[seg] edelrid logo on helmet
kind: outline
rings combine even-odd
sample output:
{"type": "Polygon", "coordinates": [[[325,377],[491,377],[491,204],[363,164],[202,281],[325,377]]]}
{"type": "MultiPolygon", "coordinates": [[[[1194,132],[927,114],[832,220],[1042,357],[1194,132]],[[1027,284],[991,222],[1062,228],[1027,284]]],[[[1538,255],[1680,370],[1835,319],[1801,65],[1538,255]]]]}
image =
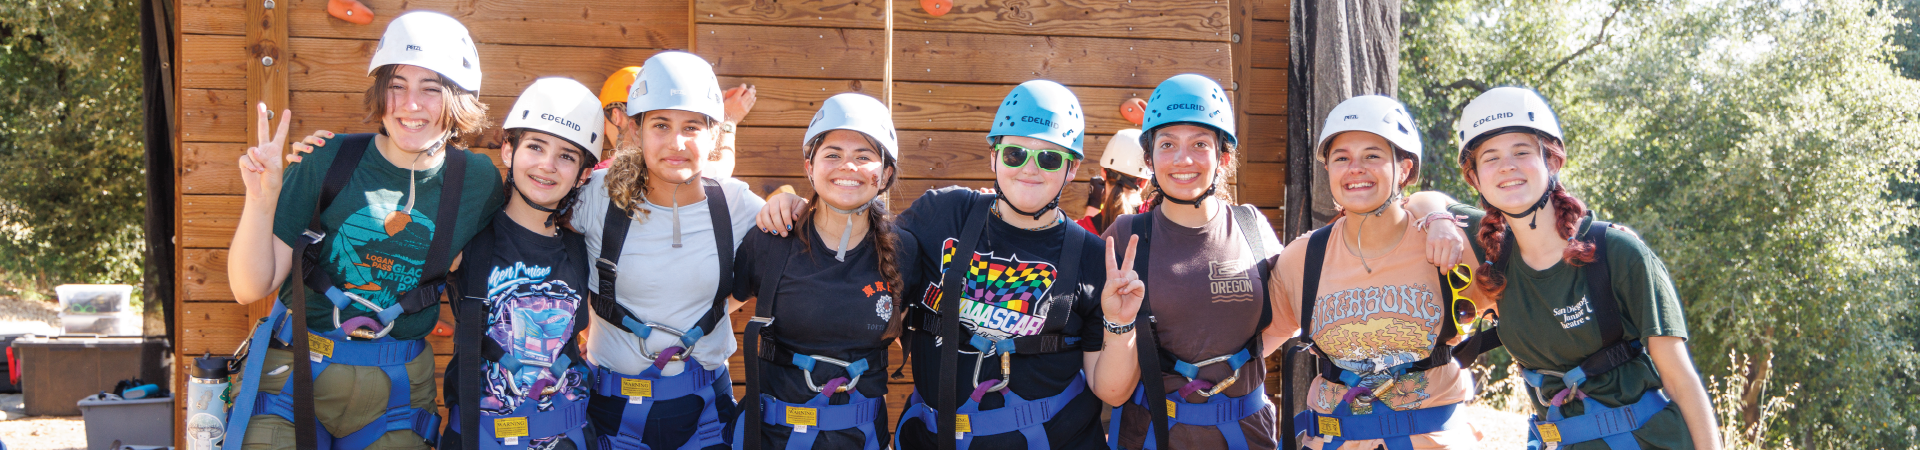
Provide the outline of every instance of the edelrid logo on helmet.
{"type": "Polygon", "coordinates": [[[420,46],[412,44],[407,44],[403,50],[408,51],[424,51],[420,46]]]}
{"type": "Polygon", "coordinates": [[[1496,120],[1514,117],[1513,112],[1500,112],[1480,119],[1473,123],[1472,127],[1479,127],[1488,122],[1496,120]]]}
{"type": "Polygon", "coordinates": [[[547,113],[543,113],[540,119],[551,121],[572,129],[576,131],[580,131],[581,127],[575,123],[560,117],[547,113]]]}
{"type": "Polygon", "coordinates": [[[1054,123],[1049,119],[1032,116],[1022,116],[1020,119],[1021,122],[1040,124],[1049,128],[1058,128],[1061,126],[1054,123]]]}
{"type": "Polygon", "coordinates": [[[1176,104],[1168,105],[1166,109],[1169,110],[1185,110],[1204,111],[1206,110],[1205,106],[1198,104],[1184,103],[1186,104],[1176,104]]]}

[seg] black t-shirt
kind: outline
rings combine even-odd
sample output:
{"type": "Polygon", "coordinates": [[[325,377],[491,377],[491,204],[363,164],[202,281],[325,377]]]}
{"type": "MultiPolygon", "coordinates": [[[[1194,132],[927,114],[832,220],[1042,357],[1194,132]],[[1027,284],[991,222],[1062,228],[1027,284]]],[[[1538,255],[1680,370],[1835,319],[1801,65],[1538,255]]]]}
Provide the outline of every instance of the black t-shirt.
{"type": "MultiPolygon", "coordinates": [[[[892,344],[883,338],[897,302],[884,285],[872,232],[847,252],[845,261],[839,261],[814,230],[793,234],[806,239],[790,238],[783,238],[754,229],[744,238],[735,261],[734,298],[743,299],[759,295],[763,280],[778,282],[772,305],[775,322],[768,329],[783,347],[800,354],[824,356],[850,362],[865,357],[869,368],[861,374],[854,389],[867,398],[881,398],[887,394],[887,346],[892,344]],[[775,246],[787,246],[787,262],[782,270],[766,266],[775,246]],[[763,270],[781,270],[776,274],[762,274],[763,270]]],[[[805,403],[817,396],[802,378],[806,373],[788,363],[761,360],[762,379],[748,381],[760,383],[762,393],[789,403],[805,403]]],[[[866,437],[856,429],[822,431],[812,449],[862,448],[866,437]]],[[[895,262],[914,261],[918,256],[911,234],[896,230],[895,262]]],[[[812,377],[816,386],[838,377],[851,377],[844,368],[830,363],[817,362],[812,377]]],[[[784,448],[793,429],[779,426],[763,426],[766,448],[784,448]]],[[[843,392],[829,397],[829,405],[847,404],[852,396],[843,392]]],[[[875,417],[876,431],[888,429],[884,414],[875,417]]],[[[902,282],[906,287],[919,284],[903,270],[902,282]]],[[[875,439],[888,440],[883,433],[875,439]]]]}
{"type": "MultiPolygon", "coordinates": [[[[545,235],[523,227],[502,211],[466,248],[467,252],[457,274],[461,297],[485,295],[482,344],[488,339],[506,353],[501,358],[519,358],[518,370],[509,371],[496,361],[482,362],[484,374],[479,405],[483,417],[510,414],[527,401],[538,402],[536,410],[551,411],[563,396],[575,401],[586,401],[589,393],[586,362],[576,357],[568,357],[563,377],[546,367],[560,363],[565,345],[586,325],[575,321],[577,311],[587,308],[587,259],[583,237],[563,229],[560,236],[545,235]],[[512,392],[525,392],[543,380],[562,388],[549,397],[516,395],[512,392]],[[481,245],[490,245],[491,256],[482,261],[476,253],[481,245]],[[485,293],[468,292],[469,286],[484,286],[485,293]]],[[[449,409],[460,403],[458,376],[459,358],[457,348],[454,361],[448,364],[445,385],[449,409]]],[[[535,447],[545,440],[564,437],[533,436],[535,447]]],[[[471,303],[456,303],[454,310],[458,313],[471,303]]]]}
{"type": "MultiPolygon", "coordinates": [[[[963,278],[966,288],[960,308],[963,325],[962,341],[970,340],[975,333],[994,339],[1041,334],[1062,334],[1079,337],[1083,351],[1099,351],[1104,333],[1098,292],[1104,280],[1104,241],[1080,227],[1067,222],[1035,232],[1010,225],[997,218],[990,218],[976,248],[971,250],[973,271],[963,278]],[[1067,239],[1085,240],[1075,269],[1076,286],[1064,287],[1053,285],[1061,277],[1062,252],[1067,239]]],[[[916,236],[920,258],[912,266],[922,281],[915,307],[934,311],[944,265],[969,214],[991,214],[976,208],[977,199],[985,195],[958,186],[928,191],[900,216],[899,225],[916,236]]],[[[1061,393],[1083,370],[1084,353],[1069,351],[1049,354],[1013,356],[1009,390],[1027,400],[1038,400],[1061,393]]],[[[911,340],[912,367],[917,391],[929,402],[937,402],[938,376],[944,371],[959,374],[955,398],[964,403],[978,381],[1002,377],[997,356],[979,369],[979,380],[967,381],[975,372],[976,356],[962,353],[958,367],[942,369],[933,337],[922,329],[911,340]]],[[[1097,420],[1102,405],[1089,388],[1043,425],[1053,448],[1105,448],[1104,431],[1097,420]]],[[[904,448],[932,448],[935,436],[927,432],[925,425],[914,419],[898,431],[904,448]]],[[[1025,448],[1025,438],[1019,432],[974,437],[974,448],[1025,448]]],[[[1004,406],[1004,395],[988,394],[982,399],[982,412],[1004,406]]],[[[970,344],[960,349],[974,351],[970,344]]]]}

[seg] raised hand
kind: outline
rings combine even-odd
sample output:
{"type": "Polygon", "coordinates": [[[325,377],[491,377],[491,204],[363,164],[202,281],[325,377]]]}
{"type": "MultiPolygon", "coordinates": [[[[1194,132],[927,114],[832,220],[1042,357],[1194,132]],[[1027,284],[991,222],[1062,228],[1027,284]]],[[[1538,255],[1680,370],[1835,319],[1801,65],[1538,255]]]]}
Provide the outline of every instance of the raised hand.
{"type": "Polygon", "coordinates": [[[333,132],[325,130],[318,130],[299,141],[289,145],[295,153],[286,155],[287,160],[293,163],[302,162],[304,154],[311,153],[317,148],[326,145],[326,140],[336,137],[333,132]]]}
{"type": "Polygon", "coordinates": [[[242,180],[249,196],[264,195],[277,197],[283,177],[284,169],[283,156],[287,131],[290,123],[290,110],[283,110],[277,130],[270,122],[270,114],[263,102],[257,105],[258,117],[257,136],[259,145],[248,148],[246,153],[239,158],[238,164],[242,172],[242,180]]]}
{"type": "Polygon", "coordinates": [[[723,91],[725,121],[734,124],[741,122],[754,106],[757,101],[757,89],[751,85],[744,84],[723,91]]]}
{"type": "Polygon", "coordinates": [[[1145,286],[1138,273],[1133,270],[1138,242],[1138,236],[1131,236],[1127,247],[1124,261],[1116,262],[1116,243],[1112,237],[1106,237],[1105,263],[1107,276],[1101,295],[1103,312],[1109,322],[1117,324],[1133,323],[1144,300],[1145,286]]]}

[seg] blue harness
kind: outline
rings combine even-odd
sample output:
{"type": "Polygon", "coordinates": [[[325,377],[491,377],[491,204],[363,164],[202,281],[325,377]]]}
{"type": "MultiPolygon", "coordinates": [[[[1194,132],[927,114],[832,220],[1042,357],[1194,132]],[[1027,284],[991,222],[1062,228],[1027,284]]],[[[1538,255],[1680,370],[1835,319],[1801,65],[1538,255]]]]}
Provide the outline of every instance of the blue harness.
{"type": "MultiPolygon", "coordinates": [[[[1221,394],[1238,382],[1239,370],[1263,352],[1261,331],[1271,323],[1273,311],[1270,302],[1263,302],[1255,333],[1239,351],[1193,363],[1178,359],[1173,353],[1159,348],[1149,301],[1144,297],[1137,317],[1146,318],[1148,323],[1137,328],[1142,378],[1130,400],[1148,410],[1150,422],[1142,449],[1170,449],[1169,422],[1213,428],[1221,434],[1230,450],[1245,450],[1249,448],[1248,439],[1238,421],[1258,412],[1270,405],[1262,385],[1246,395],[1232,398],[1221,394]],[[1222,363],[1229,365],[1231,376],[1217,383],[1199,378],[1199,368],[1222,363]],[[1160,376],[1167,369],[1189,380],[1187,385],[1175,392],[1165,392],[1160,376]],[[1208,400],[1200,403],[1186,402],[1187,395],[1200,394],[1208,400]],[[1148,401],[1162,396],[1165,401],[1148,401]]],[[[1251,207],[1230,206],[1230,211],[1250,251],[1258,260],[1254,268],[1264,286],[1269,276],[1263,241],[1256,235],[1255,212],[1251,207]]],[[[1148,274],[1154,215],[1150,212],[1131,216],[1130,233],[1139,240],[1133,270],[1141,274],[1148,274]]],[[[1108,448],[1119,450],[1123,407],[1114,407],[1109,424],[1108,448]]]]}
{"type": "MultiPolygon", "coordinates": [[[[1067,406],[1070,401],[1084,392],[1086,385],[1084,374],[1078,374],[1060,394],[1035,400],[1026,400],[1011,390],[1002,390],[1005,402],[1003,407],[985,411],[979,410],[981,395],[972,396],[956,410],[956,448],[968,450],[975,436],[987,436],[1018,431],[1025,437],[1028,450],[1046,450],[1052,448],[1042,425],[1067,406]]],[[[910,397],[896,429],[904,428],[908,419],[919,419],[928,431],[935,434],[936,441],[945,441],[947,436],[940,434],[937,425],[938,413],[916,390],[910,397]]],[[[894,448],[901,448],[897,432],[894,441],[894,448]]]]}
{"type": "Polygon", "coordinates": [[[621,414],[618,433],[604,433],[600,438],[618,449],[648,449],[642,441],[645,425],[656,400],[668,400],[689,395],[699,396],[703,403],[696,435],[683,444],[681,449],[694,449],[727,444],[726,422],[722,421],[716,400],[719,390],[731,398],[730,381],[725,365],[710,371],[689,355],[696,343],[717,327],[726,313],[726,302],[732,291],[734,253],[731,217],[723,189],[712,179],[700,178],[710,213],[718,258],[720,278],[710,309],[690,328],[683,330],[643,320],[618,303],[615,289],[619,271],[618,260],[632,221],[625,210],[610,202],[605,215],[600,256],[595,262],[598,278],[597,290],[591,297],[592,312],[605,321],[640,338],[645,353],[644,342],[656,330],[675,335],[681,344],[656,354],[645,354],[656,362],[637,375],[622,374],[600,367],[595,368],[598,395],[629,399],[621,414]],[[668,361],[685,361],[685,369],[678,375],[663,378],[660,371],[668,361]]]}
{"type": "MultiPolygon", "coordinates": [[[[485,337],[486,314],[494,252],[491,228],[484,230],[466,247],[461,269],[457,271],[450,302],[457,318],[454,362],[446,378],[450,385],[457,385],[458,398],[449,398],[449,430],[459,434],[461,450],[518,450],[526,448],[531,440],[563,435],[579,449],[587,449],[586,432],[588,403],[585,399],[567,400],[566,395],[557,392],[553,409],[542,412],[537,409],[542,388],[538,385],[528,387],[527,399],[506,415],[482,415],[479,406],[485,375],[484,360],[492,359],[509,373],[517,373],[524,363],[514,352],[499,348],[497,342],[485,337]],[[476,428],[481,433],[467,433],[476,428]]],[[[547,365],[561,389],[566,389],[566,379],[580,354],[578,329],[585,326],[588,304],[576,305],[570,327],[557,324],[542,325],[542,321],[552,317],[529,317],[529,311],[515,310],[522,326],[541,327],[540,336],[567,336],[562,351],[547,365]]],[[[583,235],[563,231],[563,243],[570,261],[580,261],[587,253],[583,235]]]]}
{"type": "MultiPolygon", "coordinates": [[[[584,399],[568,400],[562,395],[557,397],[553,409],[543,412],[537,410],[539,402],[529,401],[523,402],[510,414],[484,416],[477,427],[481,431],[476,436],[478,443],[475,448],[483,450],[522,450],[527,448],[532,439],[556,436],[563,436],[581,450],[589,449],[586,433],[588,402],[584,399]]],[[[449,431],[460,433],[463,440],[467,434],[462,428],[462,408],[450,408],[449,431]]]]}
{"type": "MultiPolygon", "coordinates": [[[[823,431],[856,429],[866,437],[862,450],[879,450],[879,434],[875,423],[885,406],[884,398],[868,398],[857,389],[860,377],[873,368],[868,357],[847,361],[824,356],[801,354],[780,344],[771,326],[774,322],[773,311],[777,296],[780,277],[784,272],[794,245],[808,245],[800,238],[783,238],[776,235],[767,235],[771,244],[756,257],[761,277],[753,316],[748,322],[745,333],[747,382],[746,400],[735,427],[732,443],[734,449],[761,450],[764,437],[762,426],[771,425],[793,429],[784,450],[811,450],[823,431]],[[800,369],[803,380],[816,395],[804,403],[790,403],[761,392],[767,376],[763,363],[784,363],[800,369]],[[847,376],[832,378],[823,387],[814,383],[813,374],[820,362],[840,367],[847,376]],[[831,396],[841,392],[849,393],[848,403],[831,405],[831,396]]],[[[882,348],[866,350],[868,355],[886,351],[882,348]]]]}
{"type": "Polygon", "coordinates": [[[450,147],[443,166],[444,180],[434,221],[447,227],[432,233],[419,280],[414,288],[398,296],[394,305],[383,306],[342,289],[322,266],[327,250],[319,244],[328,237],[320,216],[347,185],[374,136],[370,134],[341,135],[341,145],[328,168],[309,225],[295,242],[292,276],[298,276],[302,282],[281,287],[292,290],[292,303],[300,305],[302,314],[295,318],[277,298],[267,319],[256,327],[241,351],[245,354],[245,377],[228,420],[228,431],[222,450],[240,450],[252,415],[273,414],[289,420],[294,426],[297,448],[323,448],[337,445],[354,449],[366,447],[388,431],[412,430],[431,445],[439,439],[439,417],[435,411],[411,408],[411,385],[404,366],[428,348],[423,340],[398,341],[388,336],[398,316],[438,308],[452,256],[453,226],[457,221],[468,152],[450,147]],[[319,432],[313,402],[293,399],[313,399],[313,381],[329,364],[380,367],[392,383],[385,416],[342,438],[319,432]],[[270,338],[285,345],[294,355],[290,378],[280,393],[257,393],[270,338]],[[310,333],[304,315],[307,289],[322,293],[332,305],[335,330],[323,334],[310,333]],[[375,313],[372,317],[355,317],[342,324],[339,313],[357,306],[375,313]],[[311,346],[316,339],[329,341],[321,350],[311,346]],[[310,352],[320,357],[308,365],[310,352]]]}

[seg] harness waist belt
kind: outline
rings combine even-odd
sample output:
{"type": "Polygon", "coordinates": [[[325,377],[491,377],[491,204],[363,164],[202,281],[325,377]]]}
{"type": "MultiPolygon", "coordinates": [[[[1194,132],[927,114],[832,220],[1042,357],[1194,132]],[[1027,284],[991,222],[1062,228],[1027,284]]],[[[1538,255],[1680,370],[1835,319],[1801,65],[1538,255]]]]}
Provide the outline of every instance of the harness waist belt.
{"type": "MultiPolygon", "coordinates": [[[[502,420],[524,419],[525,429],[523,437],[538,439],[564,434],[587,425],[588,402],[583,399],[573,401],[563,401],[553,409],[545,412],[535,411],[531,412],[521,411],[506,415],[481,415],[480,426],[483,438],[498,439],[496,433],[502,420]]],[[[458,408],[449,409],[450,426],[454,431],[465,432],[459,429],[460,417],[458,408]]],[[[531,399],[521,405],[520,410],[530,410],[538,407],[531,399]]]]}
{"type": "Polygon", "coordinates": [[[1533,434],[1545,442],[1555,442],[1571,444],[1601,439],[1634,431],[1645,425],[1654,415],[1666,408],[1670,400],[1663,390],[1657,389],[1645,392],[1637,403],[1614,408],[1607,408],[1595,402],[1586,402],[1587,409],[1583,415],[1555,421],[1533,421],[1533,434]]]}
{"type": "Polygon", "coordinates": [[[763,409],[762,417],[763,423],[789,427],[796,425],[788,421],[788,413],[806,409],[813,411],[815,422],[809,425],[822,430],[839,430],[872,424],[878,417],[884,405],[884,398],[859,398],[842,405],[810,406],[805,404],[785,402],[763,395],[761,401],[763,409]]]}
{"type": "MultiPolygon", "coordinates": [[[[1061,393],[1046,398],[992,410],[966,413],[971,430],[970,435],[986,436],[1018,431],[1028,427],[1038,425],[1048,420],[1061,410],[1074,398],[1080,395],[1086,389],[1084,376],[1075,378],[1061,393]]],[[[933,408],[922,408],[918,417],[932,429],[939,413],[933,408]]],[[[915,392],[909,404],[922,403],[919,393],[915,392]]]]}
{"type": "MultiPolygon", "coordinates": [[[[1174,401],[1170,419],[1175,422],[1188,425],[1203,426],[1212,426],[1236,422],[1265,408],[1269,403],[1263,385],[1258,385],[1250,394],[1239,397],[1228,397],[1224,395],[1211,396],[1205,403],[1191,403],[1184,401],[1174,401]]],[[[1144,396],[1144,388],[1137,388],[1136,396],[1144,396]]]]}
{"type": "MultiPolygon", "coordinates": [[[[423,339],[403,340],[395,340],[383,342],[340,339],[325,335],[335,333],[312,333],[310,339],[323,339],[332,342],[330,356],[324,355],[328,363],[356,366],[381,366],[402,365],[410,362],[426,349],[427,345],[423,339]]],[[[281,327],[279,340],[273,342],[273,348],[286,349],[282,343],[291,340],[291,327],[281,327]]],[[[296,359],[306,355],[294,355],[296,359]]],[[[298,317],[292,320],[303,320],[298,317]]]]}
{"type": "Polygon", "coordinates": [[[1353,415],[1321,414],[1311,410],[1301,412],[1295,416],[1293,433],[1317,437],[1334,436],[1348,441],[1396,438],[1432,433],[1455,428],[1465,424],[1465,415],[1455,415],[1460,403],[1403,411],[1377,411],[1388,408],[1379,405],[1373,414],[1353,415]]]}
{"type": "Polygon", "coordinates": [[[672,399],[697,393],[702,390],[711,390],[715,380],[725,375],[724,367],[710,370],[692,360],[688,360],[684,369],[680,374],[655,378],[636,377],[618,373],[599,366],[594,367],[596,391],[602,395],[617,397],[629,397],[623,387],[630,387],[646,393],[645,397],[662,400],[672,399]]]}

